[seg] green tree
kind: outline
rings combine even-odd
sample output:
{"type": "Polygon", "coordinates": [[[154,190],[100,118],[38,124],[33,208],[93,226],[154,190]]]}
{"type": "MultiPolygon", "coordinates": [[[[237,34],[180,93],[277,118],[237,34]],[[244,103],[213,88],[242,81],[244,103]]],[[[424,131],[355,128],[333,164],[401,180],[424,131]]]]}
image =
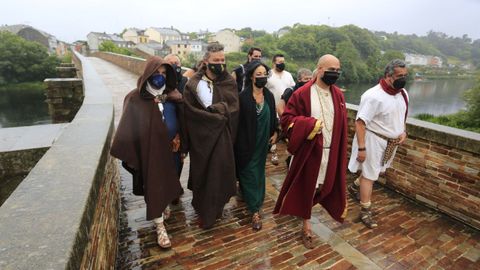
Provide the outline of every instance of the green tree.
{"type": "Polygon", "coordinates": [[[362,81],[368,81],[372,78],[365,63],[361,61],[359,52],[358,52],[350,41],[343,41],[338,43],[334,54],[338,57],[341,63],[342,72],[341,81],[348,83],[356,83],[362,81]]]}
{"type": "Polygon", "coordinates": [[[240,37],[247,39],[251,39],[258,38],[267,34],[267,32],[263,30],[253,30],[252,28],[248,27],[238,30],[234,33],[240,37]]]}
{"type": "Polygon", "coordinates": [[[339,28],[338,30],[342,32],[347,36],[358,51],[362,59],[365,60],[373,55],[373,54],[378,53],[379,44],[377,39],[373,33],[366,29],[360,28],[354,25],[347,25],[339,28]]]}
{"type": "Polygon", "coordinates": [[[99,51],[111,52],[114,53],[131,56],[135,54],[127,48],[121,48],[116,45],[115,44],[113,41],[108,40],[103,42],[102,42],[99,47],[99,51]]]}
{"type": "Polygon", "coordinates": [[[477,81],[476,85],[465,93],[464,98],[466,102],[466,106],[467,122],[469,127],[473,127],[474,128],[478,131],[480,131],[480,77],[479,75],[477,81]]]}
{"type": "Polygon", "coordinates": [[[56,72],[55,67],[58,65],[59,61],[55,56],[49,56],[47,49],[38,43],[29,41],[26,40],[9,32],[4,31],[0,31],[0,85],[23,82],[42,81],[46,78],[55,76],[56,72]]]}
{"type": "Polygon", "coordinates": [[[278,48],[288,53],[290,60],[297,60],[314,59],[319,56],[316,55],[317,49],[317,44],[313,35],[305,35],[303,36],[295,34],[295,32],[290,32],[281,37],[278,43],[278,48]]]}
{"type": "Polygon", "coordinates": [[[232,53],[228,53],[225,55],[227,66],[227,70],[230,72],[239,65],[244,63],[247,57],[247,54],[243,52],[230,52],[232,53]]]}
{"type": "Polygon", "coordinates": [[[376,68],[376,73],[373,74],[375,80],[376,79],[377,79],[384,76],[384,74],[385,66],[391,61],[395,59],[404,59],[404,56],[402,52],[394,50],[387,50],[379,59],[379,60],[376,65],[375,70],[376,68]]]}

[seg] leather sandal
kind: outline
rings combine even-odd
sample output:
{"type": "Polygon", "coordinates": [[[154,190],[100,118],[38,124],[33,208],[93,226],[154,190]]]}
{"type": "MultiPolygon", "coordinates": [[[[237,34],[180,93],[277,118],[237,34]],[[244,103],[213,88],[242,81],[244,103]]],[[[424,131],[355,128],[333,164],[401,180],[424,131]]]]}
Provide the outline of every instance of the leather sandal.
{"type": "Polygon", "coordinates": [[[314,241],[314,236],[310,230],[308,230],[302,229],[302,241],[304,246],[308,249],[312,249],[314,248],[313,239],[314,241]]]}
{"type": "Polygon", "coordinates": [[[162,223],[158,223],[156,224],[157,240],[158,245],[162,248],[169,248],[171,247],[171,243],[168,235],[164,226],[163,221],[162,223]]]}
{"type": "Polygon", "coordinates": [[[167,206],[163,212],[163,216],[164,220],[165,220],[169,219],[171,215],[171,211],[169,207],[167,206]]]}
{"type": "Polygon", "coordinates": [[[257,231],[261,229],[262,227],[262,223],[260,214],[257,212],[255,212],[252,216],[252,229],[255,231],[257,231]]]}

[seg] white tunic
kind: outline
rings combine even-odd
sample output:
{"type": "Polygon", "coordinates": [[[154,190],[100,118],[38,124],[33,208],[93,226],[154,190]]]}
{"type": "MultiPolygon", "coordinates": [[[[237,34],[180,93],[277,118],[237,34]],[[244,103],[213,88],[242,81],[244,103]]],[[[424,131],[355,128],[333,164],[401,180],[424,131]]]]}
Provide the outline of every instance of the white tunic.
{"type": "Polygon", "coordinates": [[[334,108],[333,101],[330,89],[323,89],[314,83],[310,89],[311,97],[311,116],[317,119],[322,121],[322,128],[321,132],[323,135],[323,149],[322,158],[319,171],[317,178],[317,186],[324,183],[325,178],[329,159],[330,149],[333,129],[334,113],[334,108]]]}
{"type": "MultiPolygon", "coordinates": [[[[365,122],[367,130],[365,135],[366,159],[361,163],[356,160],[358,152],[358,144],[356,134],[353,140],[352,147],[352,152],[348,166],[348,169],[352,172],[362,171],[362,175],[369,180],[377,181],[380,172],[384,172],[390,166],[395,154],[395,151],[391,159],[382,166],[382,159],[387,143],[387,141],[379,137],[368,130],[370,130],[390,138],[398,138],[405,130],[405,120],[406,104],[401,92],[393,96],[387,93],[381,88],[380,83],[368,90],[362,95],[356,119],[361,119],[365,122]]],[[[407,95],[408,100],[408,93],[403,89],[407,95]]]]}
{"type": "Polygon", "coordinates": [[[281,96],[285,90],[286,89],[295,86],[295,83],[292,76],[289,72],[285,71],[284,71],[279,74],[278,74],[272,70],[269,75],[269,76],[266,87],[273,93],[275,101],[277,107],[281,99],[281,96]]]}
{"type": "Polygon", "coordinates": [[[213,83],[210,81],[203,78],[199,82],[197,86],[197,90],[198,96],[205,107],[205,108],[209,107],[212,103],[213,95],[213,83]]]}

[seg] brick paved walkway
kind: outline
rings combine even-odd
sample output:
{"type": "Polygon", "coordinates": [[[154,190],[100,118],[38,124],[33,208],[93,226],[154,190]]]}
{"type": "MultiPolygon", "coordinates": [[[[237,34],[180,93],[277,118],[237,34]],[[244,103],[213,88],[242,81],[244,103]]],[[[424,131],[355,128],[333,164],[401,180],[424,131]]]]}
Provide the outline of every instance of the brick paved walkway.
{"type": "MultiPolygon", "coordinates": [[[[264,206],[263,230],[254,233],[250,227],[250,217],[244,203],[234,197],[225,208],[223,216],[212,229],[203,230],[198,227],[198,218],[191,205],[191,192],[185,188],[188,171],[188,163],[184,168],[181,180],[185,190],[179,205],[172,207],[172,216],[165,224],[172,238],[172,249],[162,250],[156,243],[156,235],[153,223],[145,220],[145,206],[142,197],[133,196],[131,192],[131,176],[122,169],[121,176],[121,188],[122,196],[121,223],[117,269],[322,269],[480,269],[480,232],[450,218],[414,203],[395,193],[377,185],[374,190],[373,199],[379,227],[373,231],[365,228],[358,219],[359,207],[353,200],[349,198],[349,212],[345,223],[339,224],[332,220],[320,206],[315,207],[312,220],[314,232],[318,235],[317,246],[314,250],[306,250],[301,243],[300,235],[301,221],[295,218],[286,216],[275,216],[271,214],[281,184],[285,176],[286,168],[283,162],[278,166],[267,165],[267,193],[264,206]]],[[[90,58],[113,93],[116,104],[116,121],[118,121],[123,97],[135,84],[135,76],[115,66],[98,59],[90,58]],[[121,83],[119,79],[127,80],[121,83]]],[[[279,144],[279,152],[283,154],[284,144],[279,144]]]]}

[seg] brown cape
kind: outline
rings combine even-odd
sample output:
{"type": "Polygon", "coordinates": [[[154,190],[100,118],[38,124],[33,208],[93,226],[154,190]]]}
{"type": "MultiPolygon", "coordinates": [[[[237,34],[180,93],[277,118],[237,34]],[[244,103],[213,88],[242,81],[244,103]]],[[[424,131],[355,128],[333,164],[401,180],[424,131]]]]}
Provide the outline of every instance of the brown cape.
{"type": "Polygon", "coordinates": [[[323,143],[323,134],[315,134],[320,126],[316,126],[317,120],[311,116],[310,88],[315,81],[311,81],[294,92],[287,105],[285,111],[281,117],[282,128],[289,138],[288,151],[295,155],[284,182],[275,206],[274,213],[294,215],[306,219],[310,219],[312,207],[319,202],[336,221],[343,222],[346,214],[346,163],[347,141],[347,113],[343,93],[334,85],[330,86],[334,107],[334,121],[329,160],[325,180],[320,193],[315,193],[316,183],[322,157],[323,143]]]}
{"type": "Polygon", "coordinates": [[[206,71],[200,69],[188,82],[184,91],[184,128],[186,128],[186,138],[183,145],[190,154],[190,173],[188,188],[193,191],[192,204],[200,217],[204,228],[212,227],[217,217],[222,213],[224,206],[236,192],[235,164],[233,147],[237,131],[239,108],[238,94],[235,80],[227,72],[213,82],[213,96],[212,105],[205,109],[197,94],[197,85],[206,71]]]}
{"type": "Polygon", "coordinates": [[[162,115],[152,95],[146,91],[145,87],[147,79],[164,64],[167,70],[166,91],[169,99],[177,102],[181,100],[181,96],[176,89],[176,79],[174,69],[159,57],[151,57],[147,63],[143,74],[137,82],[137,88],[128,93],[124,101],[123,112],[112,144],[111,155],[123,161],[122,165],[133,175],[133,194],[144,196],[147,207],[147,221],[161,216],[163,211],[170,202],[179,197],[181,193],[181,186],[175,169],[170,142],[165,124],[162,119],[162,115]]]}

